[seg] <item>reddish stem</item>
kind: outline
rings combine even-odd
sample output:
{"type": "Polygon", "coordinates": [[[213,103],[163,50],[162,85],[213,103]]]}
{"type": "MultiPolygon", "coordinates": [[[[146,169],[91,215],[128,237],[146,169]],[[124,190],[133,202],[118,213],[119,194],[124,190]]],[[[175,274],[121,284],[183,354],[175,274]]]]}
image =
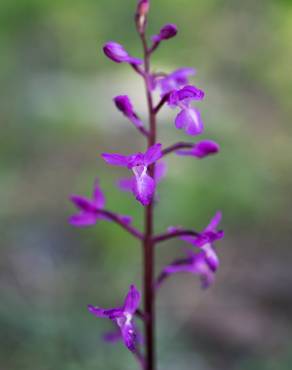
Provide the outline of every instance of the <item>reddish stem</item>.
{"type": "Polygon", "coordinates": [[[160,42],[154,42],[150,49],[149,50],[149,54],[152,54],[157,48],[160,44],[160,42]]]}
{"type": "Polygon", "coordinates": [[[144,72],[139,66],[135,64],[131,64],[131,66],[135,71],[136,72],[144,78],[144,72]]]}
{"type": "Polygon", "coordinates": [[[182,149],[193,148],[195,144],[186,142],[178,142],[166,148],[162,151],[163,156],[164,156],[171,153],[176,151],[180,149],[182,149]]]}
{"type": "Polygon", "coordinates": [[[170,93],[168,93],[164,95],[161,99],[157,106],[156,106],[154,110],[156,115],[159,111],[164,105],[167,101],[169,97],[170,93]]]}
{"type": "MultiPolygon", "coordinates": [[[[144,260],[144,313],[147,318],[144,322],[145,328],[145,343],[146,347],[145,352],[145,370],[155,370],[155,340],[154,336],[155,332],[155,328],[154,289],[154,263],[155,263],[153,235],[153,208],[154,206],[153,201],[145,208],[145,231],[143,244],[144,260]]],[[[150,55],[144,33],[140,33],[144,54],[144,65],[145,69],[144,74],[149,120],[148,148],[152,146],[156,143],[156,117],[150,83],[150,55]]],[[[155,164],[150,166],[149,171],[150,176],[154,177],[155,164]]]]}
{"type": "Polygon", "coordinates": [[[183,230],[178,230],[166,233],[160,234],[154,237],[153,236],[153,241],[155,244],[160,242],[167,241],[167,240],[179,237],[188,236],[196,236],[197,238],[201,234],[193,230],[185,230],[181,229],[183,230]]]}
{"type": "Polygon", "coordinates": [[[138,130],[146,137],[150,136],[149,135],[149,134],[148,130],[141,126],[142,127],[137,127],[138,130]]]}

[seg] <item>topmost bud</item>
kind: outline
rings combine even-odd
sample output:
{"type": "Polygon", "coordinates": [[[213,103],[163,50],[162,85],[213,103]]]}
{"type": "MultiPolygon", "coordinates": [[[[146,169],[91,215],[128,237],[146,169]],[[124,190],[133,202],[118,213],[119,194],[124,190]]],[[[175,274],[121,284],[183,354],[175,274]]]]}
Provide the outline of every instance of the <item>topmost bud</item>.
{"type": "Polygon", "coordinates": [[[150,5],[150,1],[148,0],[139,0],[137,7],[137,13],[136,11],[137,16],[147,16],[147,15],[149,11],[150,5]]]}
{"type": "Polygon", "coordinates": [[[146,26],[147,22],[147,16],[149,11],[150,5],[150,1],[148,0],[139,0],[138,3],[136,12],[135,17],[137,29],[140,34],[144,33],[145,31],[146,26]]]}

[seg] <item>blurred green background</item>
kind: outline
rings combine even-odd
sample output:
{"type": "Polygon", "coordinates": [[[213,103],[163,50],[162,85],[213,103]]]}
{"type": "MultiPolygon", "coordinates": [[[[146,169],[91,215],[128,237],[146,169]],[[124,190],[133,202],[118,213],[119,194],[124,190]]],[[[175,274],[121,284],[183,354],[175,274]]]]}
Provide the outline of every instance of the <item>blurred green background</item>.
{"type": "MultiPolygon", "coordinates": [[[[0,368],[4,370],[128,370],[137,368],[135,361],[122,345],[107,345],[100,338],[101,333],[111,327],[109,321],[96,319],[86,312],[86,303],[109,307],[119,304],[132,281],[140,287],[141,263],[140,246],[116,226],[104,223],[85,230],[74,229],[66,223],[73,209],[67,197],[71,192],[89,195],[95,177],[99,176],[107,197],[107,208],[135,216],[135,226],[141,227],[142,207],[129,195],[120,193],[114,183],[125,171],[106,166],[98,155],[102,150],[130,153],[145,145],[132,126],[114,109],[111,99],[114,95],[128,93],[144,118],[146,113],[142,83],[127,65],[115,65],[103,56],[101,48],[105,41],[114,40],[122,43],[135,57],[142,53],[132,20],[137,0],[1,0],[0,5],[0,175],[1,185],[0,230],[1,234],[0,269],[0,368]]],[[[183,225],[199,229],[205,226],[217,209],[223,210],[226,238],[217,245],[222,263],[215,285],[206,292],[201,291],[197,280],[191,276],[178,276],[169,280],[162,288],[157,302],[159,370],[287,370],[292,368],[292,271],[291,267],[292,179],[291,119],[292,115],[292,4],[291,0],[152,0],[150,34],[156,33],[165,22],[178,24],[180,34],[160,47],[153,60],[154,70],[169,72],[180,66],[194,66],[198,71],[192,82],[206,91],[206,99],[199,105],[206,127],[204,137],[218,141],[222,148],[220,155],[200,161],[190,158],[168,158],[169,175],[159,187],[160,202],[156,211],[156,231],[161,232],[169,225],[183,225]]],[[[165,145],[188,138],[173,127],[174,113],[164,109],[159,124],[159,138],[165,145]]],[[[162,244],[157,253],[157,269],[182,253],[182,241],[162,244]]]]}

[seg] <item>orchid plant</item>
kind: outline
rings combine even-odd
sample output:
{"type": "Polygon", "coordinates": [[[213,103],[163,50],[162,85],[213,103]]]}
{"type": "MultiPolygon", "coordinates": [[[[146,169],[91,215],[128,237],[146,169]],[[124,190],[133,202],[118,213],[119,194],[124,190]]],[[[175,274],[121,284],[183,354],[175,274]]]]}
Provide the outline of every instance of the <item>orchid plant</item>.
{"type": "Polygon", "coordinates": [[[172,227],[162,234],[154,235],[154,207],[157,203],[155,196],[157,186],[166,173],[165,163],[161,159],[172,153],[181,156],[191,156],[201,159],[219,152],[220,148],[216,142],[209,140],[203,140],[195,142],[179,142],[165,148],[157,139],[157,117],[162,107],[166,105],[179,110],[174,122],[176,129],[183,129],[188,136],[199,136],[205,129],[199,109],[191,104],[204,100],[205,93],[197,87],[189,84],[189,78],[195,74],[195,69],[187,67],[178,69],[171,73],[154,73],[150,65],[151,57],[161,43],[177,35],[177,27],[173,24],[164,25],[158,34],[152,36],[150,43],[146,35],[146,31],[150,4],[150,0],[139,0],[135,15],[136,28],[143,46],[143,60],[132,56],[121,45],[112,41],[106,43],[103,48],[104,54],[115,63],[126,63],[144,80],[150,125],[146,127],[136,112],[128,95],[121,95],[114,98],[114,102],[117,108],[146,139],[147,147],[145,151],[126,155],[117,153],[102,153],[102,157],[109,165],[125,167],[131,171],[132,175],[119,181],[119,186],[122,191],[130,191],[145,210],[145,230],[141,231],[135,228],[130,217],[110,211],[105,208],[105,198],[97,178],[94,184],[92,198],[75,195],[71,195],[71,200],[79,212],[71,216],[69,221],[73,226],[80,227],[91,226],[102,220],[114,222],[142,243],[144,267],[143,278],[143,307],[140,309],[141,294],[134,284],[130,285],[123,304],[112,309],[104,309],[90,305],[88,307],[89,312],[97,317],[110,319],[115,324],[115,331],[105,334],[104,339],[111,342],[122,340],[124,344],[135,356],[144,370],[156,370],[155,347],[155,297],[162,283],[169,277],[177,273],[186,272],[198,276],[204,289],[212,284],[219,265],[219,261],[213,242],[223,238],[223,231],[217,229],[221,219],[221,212],[217,212],[205,229],[199,232],[193,229],[189,230],[181,227],[172,227]],[[155,277],[154,268],[155,246],[160,242],[178,238],[190,245],[185,257],[171,262],[155,277]],[[144,334],[140,333],[135,322],[137,317],[144,322],[144,334]],[[155,103],[154,94],[157,90],[160,96],[159,101],[155,103]]]}

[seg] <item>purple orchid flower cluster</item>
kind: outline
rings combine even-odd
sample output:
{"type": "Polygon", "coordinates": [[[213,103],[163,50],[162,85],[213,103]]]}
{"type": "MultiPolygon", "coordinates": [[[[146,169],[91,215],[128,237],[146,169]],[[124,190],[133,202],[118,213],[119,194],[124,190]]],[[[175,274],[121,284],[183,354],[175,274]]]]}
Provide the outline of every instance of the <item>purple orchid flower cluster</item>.
{"type": "Polygon", "coordinates": [[[189,230],[181,227],[171,227],[164,233],[155,235],[153,231],[154,227],[154,207],[157,203],[155,198],[157,186],[166,174],[166,165],[163,158],[172,153],[181,156],[192,156],[199,159],[218,153],[220,149],[219,145],[211,140],[200,140],[196,142],[179,142],[167,147],[157,141],[157,116],[163,106],[179,109],[174,121],[175,128],[184,130],[186,135],[197,136],[203,133],[204,126],[200,111],[192,104],[204,100],[205,93],[199,88],[189,83],[189,78],[195,75],[195,70],[188,67],[178,69],[170,73],[154,73],[150,66],[151,56],[163,42],[176,36],[178,31],[176,25],[168,24],[162,27],[157,35],[152,36],[150,45],[146,35],[146,31],[150,6],[149,0],[139,0],[135,16],[136,29],[141,40],[144,54],[143,59],[131,56],[122,45],[112,41],[106,43],[103,48],[104,54],[115,63],[126,63],[144,80],[149,116],[149,127],[146,127],[134,108],[130,98],[126,95],[115,96],[113,100],[116,107],[146,139],[147,146],[145,151],[131,154],[109,153],[102,153],[102,157],[107,164],[126,168],[131,171],[131,177],[120,179],[118,183],[120,190],[132,192],[137,201],[145,208],[145,228],[143,232],[135,228],[130,217],[110,211],[105,208],[105,197],[96,178],[91,198],[72,194],[71,200],[78,210],[68,221],[75,227],[91,226],[102,220],[114,222],[142,242],[144,262],[143,296],[144,304],[140,309],[141,294],[134,284],[130,285],[128,292],[122,305],[111,309],[104,309],[90,305],[88,307],[89,312],[98,317],[110,319],[115,324],[115,331],[106,334],[104,338],[111,343],[121,339],[127,348],[135,355],[144,370],[155,370],[155,337],[154,333],[155,313],[154,303],[157,292],[163,282],[169,277],[178,273],[190,273],[200,278],[202,288],[207,288],[213,283],[219,264],[219,259],[214,246],[215,242],[223,238],[224,232],[218,229],[222,216],[219,210],[206,228],[199,232],[193,229],[189,230]],[[177,238],[191,246],[184,251],[185,257],[174,260],[162,269],[156,278],[154,272],[154,258],[156,246],[161,242],[177,238]],[[139,331],[135,318],[140,318],[144,325],[144,336],[139,331]],[[154,92],[158,92],[160,97],[158,103],[154,101],[154,92]]]}

